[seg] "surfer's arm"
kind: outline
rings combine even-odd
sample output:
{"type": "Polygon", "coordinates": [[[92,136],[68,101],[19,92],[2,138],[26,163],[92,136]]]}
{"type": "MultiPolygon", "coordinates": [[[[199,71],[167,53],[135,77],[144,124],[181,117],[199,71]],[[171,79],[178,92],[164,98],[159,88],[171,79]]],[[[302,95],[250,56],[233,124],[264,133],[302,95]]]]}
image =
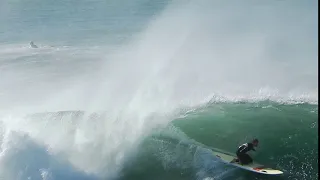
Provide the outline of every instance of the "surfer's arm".
{"type": "Polygon", "coordinates": [[[256,151],[254,148],[253,144],[250,143],[248,149],[249,150],[256,151]]]}
{"type": "Polygon", "coordinates": [[[249,149],[253,151],[257,151],[255,150],[253,145],[252,145],[248,147],[250,148],[249,149]]]}

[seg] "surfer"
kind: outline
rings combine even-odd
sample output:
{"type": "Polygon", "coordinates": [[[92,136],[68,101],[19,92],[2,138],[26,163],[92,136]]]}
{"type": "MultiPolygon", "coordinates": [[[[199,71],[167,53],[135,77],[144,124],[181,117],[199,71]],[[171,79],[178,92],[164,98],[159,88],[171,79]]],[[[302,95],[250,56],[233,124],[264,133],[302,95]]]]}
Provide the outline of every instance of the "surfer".
{"type": "Polygon", "coordinates": [[[253,159],[247,154],[246,153],[251,150],[256,151],[254,148],[255,147],[257,147],[259,142],[258,139],[253,139],[252,142],[247,143],[243,144],[240,146],[239,147],[236,153],[236,154],[238,158],[239,159],[235,159],[236,162],[239,162],[240,160],[240,164],[244,165],[249,164],[253,162],[253,159]]]}
{"type": "Polygon", "coordinates": [[[31,47],[33,48],[37,48],[39,47],[35,45],[33,41],[31,41],[30,44],[31,47]]]}

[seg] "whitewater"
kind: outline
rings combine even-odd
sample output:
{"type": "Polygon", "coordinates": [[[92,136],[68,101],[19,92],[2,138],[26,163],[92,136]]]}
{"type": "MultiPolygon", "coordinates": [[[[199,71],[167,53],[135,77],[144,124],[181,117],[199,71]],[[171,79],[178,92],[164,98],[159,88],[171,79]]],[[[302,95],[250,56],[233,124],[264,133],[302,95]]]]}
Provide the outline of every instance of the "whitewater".
{"type": "Polygon", "coordinates": [[[318,1],[278,1],[258,2],[247,0],[243,1],[175,0],[70,1],[66,2],[50,1],[1,0],[0,8],[0,179],[56,180],[79,179],[87,180],[114,179],[154,179],[249,180],[286,179],[312,180],[318,178],[318,34],[318,1]],[[255,138],[259,138],[261,145],[253,156],[258,162],[284,171],[284,176],[270,177],[258,175],[223,164],[211,155],[210,148],[219,148],[233,153],[240,144],[255,138]],[[39,48],[29,47],[30,40],[34,42],[39,48]]]}

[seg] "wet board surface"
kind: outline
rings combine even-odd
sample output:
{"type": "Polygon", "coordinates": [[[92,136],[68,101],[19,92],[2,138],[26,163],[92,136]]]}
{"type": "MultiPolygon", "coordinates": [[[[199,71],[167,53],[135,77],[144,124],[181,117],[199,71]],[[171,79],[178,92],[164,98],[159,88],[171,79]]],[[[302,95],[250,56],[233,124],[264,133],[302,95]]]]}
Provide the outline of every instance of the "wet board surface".
{"type": "Polygon", "coordinates": [[[231,162],[232,160],[236,158],[236,156],[225,152],[219,152],[212,150],[214,156],[215,156],[225,163],[234,166],[250,171],[257,173],[271,175],[279,175],[284,173],[282,171],[266,167],[263,165],[259,164],[255,162],[252,163],[247,165],[242,165],[236,162],[231,162]]]}

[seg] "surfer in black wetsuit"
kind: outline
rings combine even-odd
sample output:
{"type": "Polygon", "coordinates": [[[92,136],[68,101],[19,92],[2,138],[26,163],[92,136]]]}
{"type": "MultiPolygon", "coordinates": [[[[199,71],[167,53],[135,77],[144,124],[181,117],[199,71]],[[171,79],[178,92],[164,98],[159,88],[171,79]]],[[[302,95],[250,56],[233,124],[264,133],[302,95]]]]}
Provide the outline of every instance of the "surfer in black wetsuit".
{"type": "Polygon", "coordinates": [[[252,158],[247,154],[246,153],[251,150],[256,151],[254,148],[255,147],[257,147],[259,142],[258,139],[255,139],[251,142],[243,144],[240,146],[239,147],[236,153],[236,154],[238,158],[236,161],[237,162],[241,161],[240,162],[240,164],[244,165],[249,164],[253,162],[252,158]]]}

